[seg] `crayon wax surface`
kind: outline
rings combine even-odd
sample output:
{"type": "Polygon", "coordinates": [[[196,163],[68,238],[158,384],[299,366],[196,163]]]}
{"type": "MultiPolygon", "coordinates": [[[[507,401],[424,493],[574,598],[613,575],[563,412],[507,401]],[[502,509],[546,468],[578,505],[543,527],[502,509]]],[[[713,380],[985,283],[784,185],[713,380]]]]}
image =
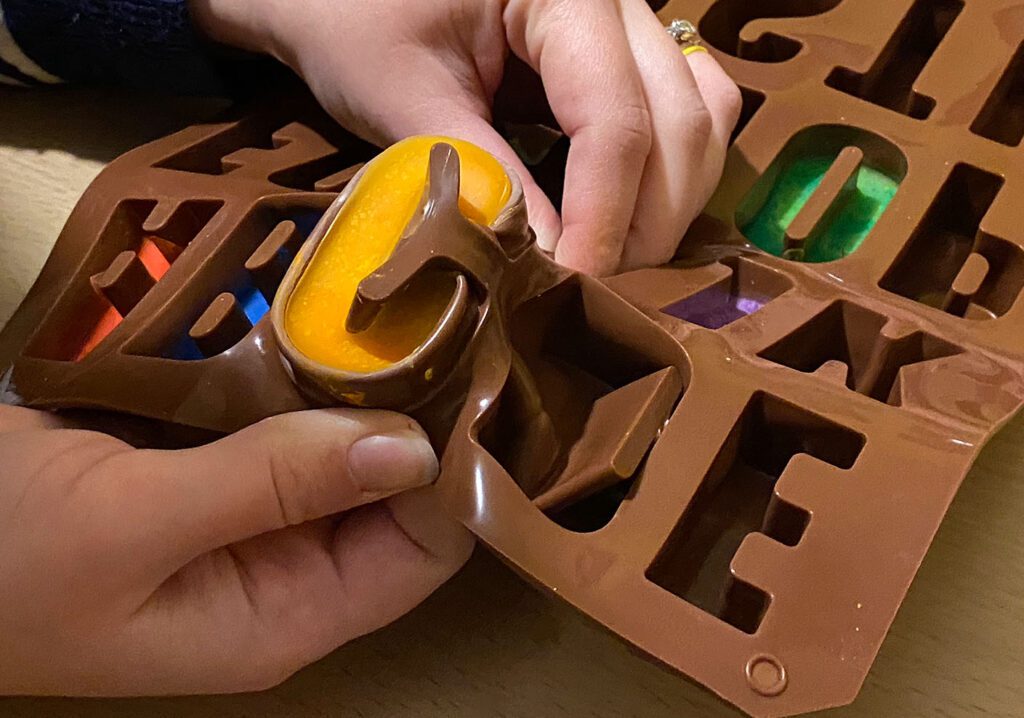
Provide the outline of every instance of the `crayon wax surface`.
{"type": "Polygon", "coordinates": [[[440,141],[452,145],[460,155],[460,209],[466,217],[484,226],[492,224],[511,196],[511,182],[501,164],[489,153],[467,142],[440,137],[411,137],[388,148],[369,165],[333,223],[295,287],[285,309],[285,330],[296,348],[311,359],[325,365],[361,374],[381,370],[409,355],[430,336],[451,298],[455,280],[414,286],[388,303],[367,330],[354,334],[344,328],[360,282],[387,261],[417,209],[426,185],[430,149],[440,141]]]}

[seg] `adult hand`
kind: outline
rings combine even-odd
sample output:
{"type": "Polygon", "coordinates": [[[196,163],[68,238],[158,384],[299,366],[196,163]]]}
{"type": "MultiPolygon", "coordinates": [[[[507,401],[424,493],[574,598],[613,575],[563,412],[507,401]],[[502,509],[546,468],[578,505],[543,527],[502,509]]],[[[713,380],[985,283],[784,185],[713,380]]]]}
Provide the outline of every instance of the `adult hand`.
{"type": "Polygon", "coordinates": [[[695,53],[685,57],[643,0],[435,0],[403,3],[384,0],[313,0],[298,5],[290,0],[189,0],[198,25],[215,41],[274,55],[297,71],[340,123],[365,138],[383,145],[416,133],[457,136],[484,147],[510,164],[523,180],[532,223],[542,244],[567,266],[597,275],[666,262],[672,257],[685,230],[706,203],[720,178],[728,139],[741,107],[738,89],[708,53],[695,53]],[[509,50],[539,72],[554,114],[571,141],[560,217],[516,155],[490,124],[492,99],[500,83],[509,50]]]}
{"type": "Polygon", "coordinates": [[[438,464],[427,440],[411,419],[389,412],[332,410],[300,412],[272,418],[204,447],[177,451],[138,450],[104,434],[60,428],[53,416],[25,409],[0,408],[0,694],[130,695],[244,691],[269,687],[347,641],[382,626],[411,609],[458,569],[472,550],[470,535],[440,512],[430,489],[419,489],[435,479],[438,464]]]}

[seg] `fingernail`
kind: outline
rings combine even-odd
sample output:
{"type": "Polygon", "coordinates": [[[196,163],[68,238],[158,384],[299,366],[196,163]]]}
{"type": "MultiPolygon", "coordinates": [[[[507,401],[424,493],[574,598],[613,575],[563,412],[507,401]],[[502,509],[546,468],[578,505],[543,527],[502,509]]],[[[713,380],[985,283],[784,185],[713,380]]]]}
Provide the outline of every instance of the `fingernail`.
{"type": "Polygon", "coordinates": [[[428,484],[437,478],[439,467],[434,451],[423,434],[410,429],[378,435],[372,435],[359,439],[348,450],[348,469],[353,482],[365,493],[391,493],[428,484]]]}

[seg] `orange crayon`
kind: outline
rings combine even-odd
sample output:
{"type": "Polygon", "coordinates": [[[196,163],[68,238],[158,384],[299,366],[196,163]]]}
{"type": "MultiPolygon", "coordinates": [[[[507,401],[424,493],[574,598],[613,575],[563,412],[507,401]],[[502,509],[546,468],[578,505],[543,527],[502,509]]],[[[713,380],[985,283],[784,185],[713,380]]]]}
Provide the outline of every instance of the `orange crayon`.
{"type": "Polygon", "coordinates": [[[409,355],[429,337],[451,298],[452,286],[446,283],[415,286],[384,308],[367,331],[352,333],[346,330],[346,321],[360,282],[387,261],[418,208],[425,188],[430,149],[439,142],[449,143],[458,151],[461,166],[460,209],[466,217],[484,226],[493,223],[510,198],[512,184],[501,164],[486,151],[464,141],[438,137],[414,137],[395,144],[370,163],[333,223],[295,287],[284,311],[284,327],[293,345],[308,358],[333,368],[359,373],[379,371],[409,355]]]}

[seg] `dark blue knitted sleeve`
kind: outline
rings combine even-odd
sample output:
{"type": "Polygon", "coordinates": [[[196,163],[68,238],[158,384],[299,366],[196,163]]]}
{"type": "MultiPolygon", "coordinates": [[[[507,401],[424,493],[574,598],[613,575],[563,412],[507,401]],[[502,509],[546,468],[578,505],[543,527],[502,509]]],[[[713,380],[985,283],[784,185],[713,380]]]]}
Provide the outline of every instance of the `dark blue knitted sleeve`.
{"type": "Polygon", "coordinates": [[[28,85],[38,72],[24,66],[33,63],[48,74],[70,82],[119,85],[189,94],[221,94],[226,89],[221,65],[213,48],[205,43],[192,25],[185,0],[0,0],[0,32],[6,24],[6,38],[0,35],[0,61],[21,74],[12,76],[28,85]],[[15,57],[5,57],[3,40],[15,46],[7,48],[7,56],[16,53],[15,57]]]}

